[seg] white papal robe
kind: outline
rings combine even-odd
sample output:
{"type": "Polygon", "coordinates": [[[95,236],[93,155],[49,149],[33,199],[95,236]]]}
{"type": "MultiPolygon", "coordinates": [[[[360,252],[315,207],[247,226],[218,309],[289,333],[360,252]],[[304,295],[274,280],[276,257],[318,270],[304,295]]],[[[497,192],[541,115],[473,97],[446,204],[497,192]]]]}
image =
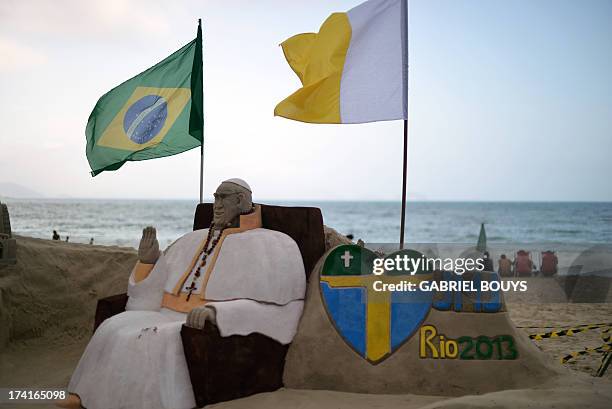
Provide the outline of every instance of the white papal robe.
{"type": "MultiPolygon", "coordinates": [[[[145,409],[190,409],[196,406],[179,332],[187,314],[169,309],[167,299],[185,299],[185,292],[193,280],[195,271],[201,258],[197,259],[209,229],[193,231],[179,239],[162,254],[145,280],[136,282],[133,271],[129,281],[126,311],[104,321],[96,331],[79,362],[68,387],[69,392],[79,395],[83,406],[89,409],[112,409],[116,408],[145,409]]],[[[260,228],[225,235],[216,252],[209,256],[204,267],[208,273],[200,276],[192,295],[216,310],[217,325],[222,336],[262,333],[284,344],[290,343],[295,334],[302,311],[305,288],[305,275],[301,255],[295,242],[284,233],[260,228]]]]}

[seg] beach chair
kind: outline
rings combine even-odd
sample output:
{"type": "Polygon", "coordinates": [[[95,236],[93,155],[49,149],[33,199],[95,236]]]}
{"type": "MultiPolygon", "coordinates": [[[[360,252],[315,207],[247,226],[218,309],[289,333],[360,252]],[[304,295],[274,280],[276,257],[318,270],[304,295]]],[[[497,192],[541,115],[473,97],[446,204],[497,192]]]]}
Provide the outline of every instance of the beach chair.
{"type": "MultiPolygon", "coordinates": [[[[281,387],[285,358],[289,345],[283,345],[264,335],[255,333],[245,336],[236,335],[221,338],[218,328],[208,321],[202,330],[182,326],[181,335],[186,359],[196,402],[199,407],[215,403],[249,396],[256,393],[274,391],[281,387]]],[[[325,241],[321,211],[317,208],[261,205],[263,227],[269,229],[283,232],[294,239],[298,246],[303,259],[307,280],[316,263],[325,251],[325,241]]],[[[127,301],[127,293],[99,299],[95,317],[94,331],[104,320],[124,311],[127,301]]],[[[195,213],[193,229],[209,228],[213,218],[213,205],[208,203],[198,205],[195,213]]]]}
{"type": "Polygon", "coordinates": [[[530,253],[524,250],[519,250],[515,256],[514,266],[515,276],[521,277],[526,276],[532,276],[533,264],[530,253]]]}
{"type": "Polygon", "coordinates": [[[541,252],[541,262],[540,271],[543,276],[549,277],[557,274],[558,270],[558,259],[556,255],[553,251],[548,250],[548,251],[541,252]]]}

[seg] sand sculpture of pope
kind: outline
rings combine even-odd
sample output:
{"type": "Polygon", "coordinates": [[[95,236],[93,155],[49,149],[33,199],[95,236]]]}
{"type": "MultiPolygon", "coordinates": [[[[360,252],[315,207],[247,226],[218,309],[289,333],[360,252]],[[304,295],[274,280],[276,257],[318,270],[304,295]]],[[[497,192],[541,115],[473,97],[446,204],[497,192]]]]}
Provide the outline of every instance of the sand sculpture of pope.
{"type": "Polygon", "coordinates": [[[148,227],[144,229],[138,252],[139,259],[129,278],[127,310],[103,322],[90,341],[71,379],[68,390],[71,394],[64,406],[77,408],[81,405],[89,409],[138,408],[159,408],[188,409],[196,406],[180,335],[180,327],[185,324],[202,329],[207,319],[216,324],[222,336],[243,335],[258,332],[285,344],[293,340],[302,311],[305,288],[304,266],[297,244],[284,233],[261,228],[261,214],[259,206],[253,206],[250,186],[240,178],[223,181],[215,193],[213,224],[210,229],[196,230],[181,237],[160,254],[155,228],[148,227]]]}

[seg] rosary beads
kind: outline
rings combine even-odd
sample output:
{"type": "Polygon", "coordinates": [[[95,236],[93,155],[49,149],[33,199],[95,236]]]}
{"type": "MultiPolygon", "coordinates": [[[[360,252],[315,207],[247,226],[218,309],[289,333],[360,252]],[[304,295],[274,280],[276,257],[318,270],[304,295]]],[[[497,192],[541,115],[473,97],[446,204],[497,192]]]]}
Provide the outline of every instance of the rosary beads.
{"type": "Polygon", "coordinates": [[[201,254],[202,258],[195,272],[194,277],[189,287],[186,288],[190,290],[186,299],[188,302],[192,293],[196,288],[196,282],[201,275],[203,267],[206,263],[207,257],[212,253],[219,242],[226,227],[224,227],[219,231],[219,235],[213,240],[210,249],[208,247],[211,242],[213,236],[214,228],[214,224],[211,224],[207,237],[206,241],[201,254]]]}

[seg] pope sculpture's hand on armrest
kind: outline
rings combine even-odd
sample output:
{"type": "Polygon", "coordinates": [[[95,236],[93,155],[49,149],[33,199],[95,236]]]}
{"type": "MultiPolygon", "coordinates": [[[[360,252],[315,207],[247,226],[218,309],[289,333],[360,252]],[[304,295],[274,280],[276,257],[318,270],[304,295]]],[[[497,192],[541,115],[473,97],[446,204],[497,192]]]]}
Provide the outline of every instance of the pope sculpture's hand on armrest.
{"type": "Polygon", "coordinates": [[[141,263],[148,264],[154,264],[158,259],[160,255],[159,245],[158,241],[156,237],[156,229],[151,226],[147,226],[143,231],[142,237],[139,245],[138,252],[138,258],[141,263]]]}
{"type": "Polygon", "coordinates": [[[186,320],[186,325],[189,327],[199,329],[203,329],[205,325],[206,321],[216,324],[216,313],[214,308],[206,306],[202,306],[195,308],[188,313],[186,320]]]}

